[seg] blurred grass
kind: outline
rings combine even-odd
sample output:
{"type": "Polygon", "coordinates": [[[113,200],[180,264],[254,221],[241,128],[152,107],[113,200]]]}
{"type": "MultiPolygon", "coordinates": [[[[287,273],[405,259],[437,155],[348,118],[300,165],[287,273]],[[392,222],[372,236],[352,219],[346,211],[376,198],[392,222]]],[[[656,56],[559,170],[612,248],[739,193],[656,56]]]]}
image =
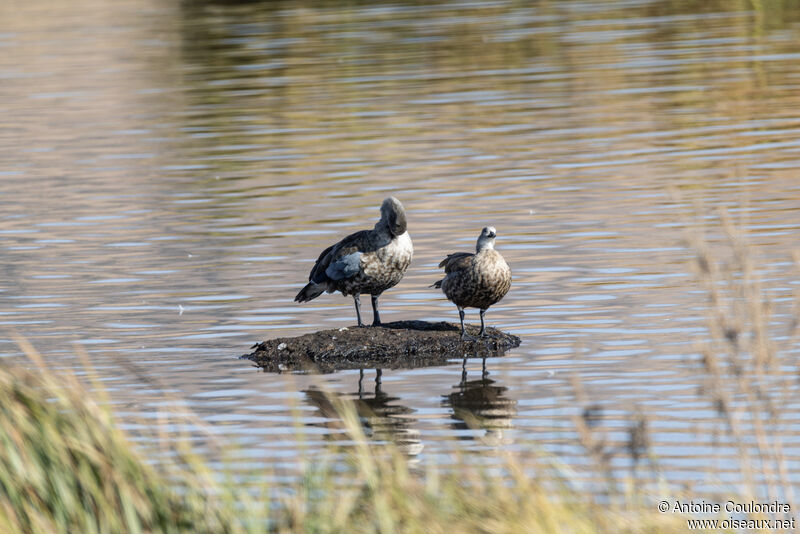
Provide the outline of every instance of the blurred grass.
{"type": "MultiPolygon", "coordinates": [[[[544,466],[535,476],[514,455],[501,455],[491,470],[471,460],[470,456],[458,456],[457,467],[446,471],[431,467],[423,472],[410,467],[406,457],[392,446],[376,446],[363,434],[355,409],[345,401],[332,398],[355,445],[347,449],[345,466],[333,461],[344,450],[331,445],[329,450],[312,458],[297,484],[276,493],[272,503],[255,504],[251,494],[220,476],[215,476],[199,458],[177,444],[172,465],[153,467],[139,455],[100,397],[71,375],[57,374],[42,367],[34,371],[2,364],[0,374],[0,533],[58,533],[179,532],[219,533],[260,532],[358,533],[533,532],[673,532],[674,526],[642,508],[600,507],[591,496],[568,488],[568,481],[544,466]]],[[[38,361],[32,347],[22,345],[38,361]]]]}
{"type": "MultiPolygon", "coordinates": [[[[239,520],[229,494],[207,486],[207,470],[190,454],[183,454],[184,467],[176,467],[181,475],[175,478],[156,471],[134,451],[128,438],[118,427],[111,412],[96,401],[83,385],[70,375],[57,375],[41,368],[36,372],[4,365],[0,370],[0,532],[63,533],[163,532],[237,533],[245,531],[245,523],[239,520]]],[[[31,348],[23,344],[28,354],[35,358],[31,348]]]]}

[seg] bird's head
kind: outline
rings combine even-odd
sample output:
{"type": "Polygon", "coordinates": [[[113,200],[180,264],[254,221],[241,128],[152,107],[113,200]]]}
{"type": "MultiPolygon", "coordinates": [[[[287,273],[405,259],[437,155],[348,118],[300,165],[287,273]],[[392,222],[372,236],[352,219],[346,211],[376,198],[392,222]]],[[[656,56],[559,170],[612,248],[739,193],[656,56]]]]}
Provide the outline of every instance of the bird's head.
{"type": "Polygon", "coordinates": [[[390,233],[395,237],[399,236],[406,232],[407,226],[405,211],[403,206],[400,201],[393,197],[388,197],[383,202],[381,208],[381,220],[385,223],[388,228],[390,233]]]}
{"type": "Polygon", "coordinates": [[[485,249],[493,249],[496,236],[496,229],[490,226],[483,228],[477,242],[476,248],[476,252],[479,252],[485,249]]]}

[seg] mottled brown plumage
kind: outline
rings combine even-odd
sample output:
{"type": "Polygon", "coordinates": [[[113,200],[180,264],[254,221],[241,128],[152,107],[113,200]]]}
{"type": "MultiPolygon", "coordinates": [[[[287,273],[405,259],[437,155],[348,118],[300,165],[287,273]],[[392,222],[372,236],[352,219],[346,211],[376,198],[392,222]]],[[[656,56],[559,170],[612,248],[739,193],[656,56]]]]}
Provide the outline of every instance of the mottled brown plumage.
{"type": "Polygon", "coordinates": [[[478,239],[475,254],[462,252],[448,255],[439,265],[445,269],[446,277],[435,283],[434,287],[441,288],[447,298],[458,307],[462,330],[462,338],[468,338],[464,326],[464,308],[471,307],[480,309],[481,325],[480,336],[485,335],[484,313],[488,308],[502,299],[507,293],[511,284],[511,271],[501,254],[494,250],[494,241],[497,233],[493,227],[484,227],[478,239]]]}
{"type": "Polygon", "coordinates": [[[363,230],[350,235],[323,251],[311,271],[308,284],[297,294],[294,301],[305,302],[313,299],[325,292],[331,293],[339,290],[343,295],[353,295],[355,303],[358,323],[362,327],[360,311],[360,294],[371,294],[374,317],[373,325],[380,325],[380,318],[378,310],[378,298],[382,292],[396,285],[402,278],[411,261],[413,253],[413,245],[406,230],[407,226],[404,208],[397,199],[390,197],[385,199],[381,207],[381,218],[372,230],[363,230]]]}

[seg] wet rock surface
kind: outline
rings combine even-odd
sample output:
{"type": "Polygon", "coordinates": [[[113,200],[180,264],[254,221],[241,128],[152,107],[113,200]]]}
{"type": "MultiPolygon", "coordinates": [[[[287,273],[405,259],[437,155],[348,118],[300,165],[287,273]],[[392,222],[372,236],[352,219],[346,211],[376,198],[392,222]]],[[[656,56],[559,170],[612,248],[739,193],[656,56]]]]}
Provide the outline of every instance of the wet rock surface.
{"type": "MultiPolygon", "coordinates": [[[[408,368],[441,365],[455,358],[501,356],[506,350],[520,346],[520,338],[490,327],[486,328],[486,337],[474,340],[460,340],[460,326],[445,322],[433,323],[422,321],[399,321],[385,324],[379,327],[353,327],[321,331],[291,338],[278,338],[262,342],[250,347],[255,351],[242,356],[269,372],[305,371],[326,373],[344,369],[375,368],[408,368]]],[[[476,337],[480,328],[475,326],[467,326],[467,332],[476,337]]]]}

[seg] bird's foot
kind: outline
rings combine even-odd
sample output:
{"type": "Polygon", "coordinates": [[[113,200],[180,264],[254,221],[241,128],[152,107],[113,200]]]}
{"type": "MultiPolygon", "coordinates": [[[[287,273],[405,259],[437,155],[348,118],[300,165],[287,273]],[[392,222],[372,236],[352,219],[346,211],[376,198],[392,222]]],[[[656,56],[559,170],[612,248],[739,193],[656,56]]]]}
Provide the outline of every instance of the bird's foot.
{"type": "Polygon", "coordinates": [[[373,327],[377,327],[382,326],[382,322],[380,321],[372,321],[374,322],[370,325],[373,327]]]}
{"type": "Polygon", "coordinates": [[[465,331],[461,333],[461,340],[464,341],[476,341],[479,339],[469,334],[465,331]]]}

